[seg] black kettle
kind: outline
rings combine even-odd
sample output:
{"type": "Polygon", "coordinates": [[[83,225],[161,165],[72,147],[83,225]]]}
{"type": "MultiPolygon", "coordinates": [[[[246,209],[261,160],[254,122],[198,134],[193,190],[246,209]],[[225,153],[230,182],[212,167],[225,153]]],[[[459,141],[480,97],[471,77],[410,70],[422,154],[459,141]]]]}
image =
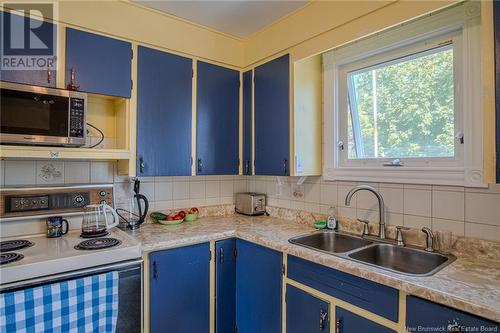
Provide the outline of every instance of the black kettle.
{"type": "Polygon", "coordinates": [[[127,209],[121,208],[117,208],[116,211],[120,218],[120,222],[119,227],[122,229],[135,229],[139,227],[145,221],[149,207],[149,203],[147,197],[140,193],[140,183],[139,179],[135,178],[134,180],[133,193],[134,193],[130,199],[127,209]]]}

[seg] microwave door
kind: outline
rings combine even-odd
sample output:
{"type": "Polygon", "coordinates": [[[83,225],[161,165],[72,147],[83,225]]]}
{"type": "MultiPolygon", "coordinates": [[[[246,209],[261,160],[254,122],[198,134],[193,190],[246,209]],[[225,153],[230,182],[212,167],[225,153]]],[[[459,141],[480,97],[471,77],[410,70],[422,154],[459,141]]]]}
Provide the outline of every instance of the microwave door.
{"type": "Polygon", "coordinates": [[[1,112],[0,121],[2,143],[36,144],[47,145],[55,144],[59,145],[67,143],[68,137],[69,118],[68,113],[70,98],[65,96],[50,95],[24,91],[5,89],[1,89],[0,108],[1,112]]]}

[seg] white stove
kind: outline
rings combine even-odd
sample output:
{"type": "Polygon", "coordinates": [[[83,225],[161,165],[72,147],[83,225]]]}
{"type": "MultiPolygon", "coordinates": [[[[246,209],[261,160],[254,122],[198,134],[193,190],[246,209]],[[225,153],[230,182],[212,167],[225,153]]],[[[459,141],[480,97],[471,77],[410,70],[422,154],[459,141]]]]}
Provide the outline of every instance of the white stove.
{"type": "Polygon", "coordinates": [[[68,272],[90,268],[94,269],[100,266],[117,263],[129,260],[139,259],[141,255],[140,243],[121,230],[114,228],[105,237],[92,239],[80,237],[80,231],[71,231],[67,234],[58,238],[48,238],[44,235],[24,236],[1,238],[0,241],[21,240],[29,241],[33,245],[20,249],[4,250],[1,254],[14,253],[20,255],[20,259],[6,263],[0,265],[0,287],[2,288],[8,284],[15,283],[35,278],[42,278],[68,272]],[[82,245],[78,246],[82,241],[97,240],[97,246],[108,245],[112,246],[100,249],[82,249],[82,245]]]}

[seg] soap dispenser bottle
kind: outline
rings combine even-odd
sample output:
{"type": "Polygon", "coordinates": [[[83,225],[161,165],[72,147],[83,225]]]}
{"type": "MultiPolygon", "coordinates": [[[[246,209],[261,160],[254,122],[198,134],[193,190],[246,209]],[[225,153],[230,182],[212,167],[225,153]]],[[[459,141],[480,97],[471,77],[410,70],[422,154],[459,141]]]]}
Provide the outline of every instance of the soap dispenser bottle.
{"type": "Polygon", "coordinates": [[[327,228],[331,230],[338,231],[338,222],[336,218],[335,217],[335,209],[331,206],[330,206],[327,213],[328,213],[327,220],[327,228]]]}

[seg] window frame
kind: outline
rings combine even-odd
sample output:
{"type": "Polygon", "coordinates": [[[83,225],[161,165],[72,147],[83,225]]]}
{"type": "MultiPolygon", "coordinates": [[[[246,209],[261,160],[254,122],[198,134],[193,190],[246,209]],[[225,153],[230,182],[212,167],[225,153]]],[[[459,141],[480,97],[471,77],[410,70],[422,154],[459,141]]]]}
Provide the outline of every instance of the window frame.
{"type": "Polygon", "coordinates": [[[387,182],[467,186],[480,187],[484,186],[482,179],[482,102],[480,50],[480,12],[477,8],[479,4],[466,3],[427,16],[354,42],[324,54],[323,58],[324,102],[324,179],[332,180],[387,182]],[[450,40],[454,51],[454,85],[455,135],[459,132],[464,135],[464,144],[455,144],[455,157],[401,158],[404,167],[392,167],[382,166],[395,158],[377,159],[348,159],[347,121],[347,73],[357,69],[367,68],[371,66],[441,46],[450,40]],[[344,151],[338,148],[342,141],[344,145],[344,151]]]}
{"type": "MultiPolygon", "coordinates": [[[[460,95],[461,85],[456,84],[457,81],[462,82],[462,72],[457,64],[461,62],[461,56],[459,51],[461,44],[461,34],[457,31],[449,33],[403,47],[398,47],[394,50],[384,52],[380,54],[344,64],[340,65],[338,69],[338,85],[339,89],[338,110],[338,124],[337,128],[338,140],[343,142],[346,148],[348,143],[347,132],[347,107],[348,85],[347,80],[350,73],[362,71],[363,69],[372,68],[382,63],[389,64],[395,63],[401,59],[408,59],[416,55],[420,55],[424,53],[430,54],[432,50],[449,47],[453,48],[454,54],[453,68],[454,74],[454,135],[458,133],[463,133],[463,104],[460,95]]],[[[403,157],[381,158],[366,158],[348,159],[348,148],[338,151],[339,165],[344,167],[355,166],[367,166],[374,167],[381,166],[388,163],[397,158],[401,159],[406,167],[423,167],[431,163],[437,166],[448,167],[457,167],[463,165],[463,156],[464,144],[459,144],[455,138],[454,143],[454,157],[403,157]]],[[[352,123],[353,129],[356,124],[352,123]]]]}

